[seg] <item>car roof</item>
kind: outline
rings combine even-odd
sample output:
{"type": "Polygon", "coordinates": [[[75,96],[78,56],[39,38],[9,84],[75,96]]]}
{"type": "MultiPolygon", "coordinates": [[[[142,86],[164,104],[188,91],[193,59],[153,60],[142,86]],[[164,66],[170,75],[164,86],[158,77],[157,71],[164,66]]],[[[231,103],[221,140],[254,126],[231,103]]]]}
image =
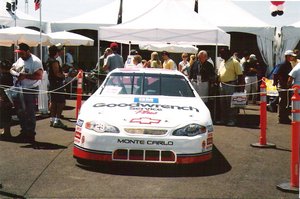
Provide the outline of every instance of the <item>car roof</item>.
{"type": "Polygon", "coordinates": [[[162,69],[158,68],[117,68],[112,71],[111,70],[111,74],[116,73],[138,73],[155,74],[163,74],[178,75],[185,76],[182,73],[177,70],[162,69]]]}

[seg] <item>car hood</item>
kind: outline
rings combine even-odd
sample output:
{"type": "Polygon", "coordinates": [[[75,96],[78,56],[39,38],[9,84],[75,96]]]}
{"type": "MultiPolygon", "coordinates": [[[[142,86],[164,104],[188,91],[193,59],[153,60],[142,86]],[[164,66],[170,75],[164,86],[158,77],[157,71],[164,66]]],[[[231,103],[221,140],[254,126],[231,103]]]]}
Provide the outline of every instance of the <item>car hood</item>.
{"type": "Polygon", "coordinates": [[[197,98],[170,97],[164,96],[153,97],[143,96],[92,96],[85,102],[81,108],[79,118],[84,121],[91,120],[98,121],[104,121],[112,125],[131,127],[171,128],[195,122],[204,125],[211,125],[212,123],[210,113],[209,111],[201,99],[197,98]]]}

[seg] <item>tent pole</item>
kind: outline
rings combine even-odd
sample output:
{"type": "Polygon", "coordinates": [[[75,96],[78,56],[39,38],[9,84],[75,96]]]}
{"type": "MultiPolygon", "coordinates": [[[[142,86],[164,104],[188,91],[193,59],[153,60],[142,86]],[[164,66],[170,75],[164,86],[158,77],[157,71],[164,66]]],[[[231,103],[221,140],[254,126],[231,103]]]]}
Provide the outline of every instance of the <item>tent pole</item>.
{"type": "MultiPolygon", "coordinates": [[[[217,63],[218,59],[217,61],[218,55],[218,30],[216,30],[217,35],[216,40],[215,56],[215,62],[214,67],[216,72],[217,67],[217,63]]],[[[213,100],[214,111],[213,116],[213,121],[216,121],[217,119],[216,111],[217,107],[217,100],[215,97],[213,100]]],[[[217,92],[215,89],[214,91],[215,96],[217,93],[217,92]]],[[[216,89],[219,89],[217,88],[219,87],[215,88],[216,89]]]]}
{"type": "Polygon", "coordinates": [[[65,65],[66,61],[66,47],[64,45],[63,47],[64,54],[63,58],[63,62],[65,65]]]}
{"type": "Polygon", "coordinates": [[[99,33],[100,33],[98,28],[97,35],[97,57],[98,55],[97,59],[101,58],[100,57],[100,44],[99,33]]]}
{"type": "Polygon", "coordinates": [[[40,30],[40,59],[42,62],[43,64],[43,59],[42,55],[43,57],[42,48],[42,4],[40,1],[39,16],[39,24],[40,28],[39,26],[40,30]]]}
{"type": "Polygon", "coordinates": [[[100,81],[99,77],[101,65],[99,64],[101,63],[100,60],[101,51],[100,50],[101,47],[100,46],[99,33],[98,36],[98,64],[99,62],[97,69],[98,70],[97,73],[98,71],[97,78],[98,76],[97,81],[98,89],[100,86],[100,81]]]}
{"type": "Polygon", "coordinates": [[[215,55],[215,67],[217,64],[218,50],[218,30],[216,30],[216,34],[217,38],[216,36],[216,42],[215,55]]]}
{"type": "Polygon", "coordinates": [[[129,41],[129,49],[128,56],[130,54],[131,48],[131,41],[129,41]]]}
{"type": "Polygon", "coordinates": [[[120,55],[123,56],[123,46],[121,42],[120,55]]]}

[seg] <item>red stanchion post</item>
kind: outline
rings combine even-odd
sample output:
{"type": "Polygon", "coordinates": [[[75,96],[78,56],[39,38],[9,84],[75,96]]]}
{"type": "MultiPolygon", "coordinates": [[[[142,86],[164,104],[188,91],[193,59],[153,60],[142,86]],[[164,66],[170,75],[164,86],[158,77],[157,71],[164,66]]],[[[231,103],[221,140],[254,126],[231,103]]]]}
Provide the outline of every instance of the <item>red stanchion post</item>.
{"type": "Polygon", "coordinates": [[[82,92],[83,76],[83,71],[81,70],[79,70],[77,77],[77,94],[76,109],[76,120],[78,117],[79,111],[81,107],[82,101],[82,92]]]}
{"type": "Polygon", "coordinates": [[[252,147],[267,148],[272,148],[276,147],[276,145],[271,143],[267,143],[266,133],[267,129],[267,98],[266,87],[265,78],[262,78],[262,82],[260,88],[260,132],[259,143],[255,143],[251,144],[252,147]]]}
{"type": "Polygon", "coordinates": [[[291,99],[292,99],[292,120],[291,147],[291,155],[290,176],[290,182],[288,183],[283,183],[279,185],[277,185],[277,188],[283,191],[295,192],[299,192],[299,141],[300,135],[299,137],[300,131],[300,97],[299,93],[300,87],[299,85],[295,85],[294,87],[293,85],[294,93],[294,94],[291,99]]]}

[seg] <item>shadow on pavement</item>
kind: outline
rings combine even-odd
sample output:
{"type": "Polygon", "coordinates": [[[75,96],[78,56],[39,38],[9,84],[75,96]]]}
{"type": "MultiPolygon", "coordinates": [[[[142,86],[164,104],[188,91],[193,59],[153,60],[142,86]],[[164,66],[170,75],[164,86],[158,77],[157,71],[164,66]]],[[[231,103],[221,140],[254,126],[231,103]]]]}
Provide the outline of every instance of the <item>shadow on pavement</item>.
{"type": "MultiPolygon", "coordinates": [[[[3,196],[6,198],[14,198],[21,199],[25,199],[25,197],[23,196],[18,195],[6,192],[2,191],[0,191],[0,196],[3,196]]],[[[1,198],[3,197],[0,197],[1,198]]]]}
{"type": "MultiPolygon", "coordinates": [[[[291,149],[279,147],[277,146],[274,148],[273,149],[281,151],[292,152],[291,149]]],[[[272,149],[271,147],[270,149],[272,149]]]]}
{"type": "Polygon", "coordinates": [[[260,122],[260,116],[258,115],[248,114],[244,114],[240,113],[238,116],[237,121],[237,127],[246,128],[252,128],[259,129],[260,127],[259,128],[260,122]]]}
{"type": "MultiPolygon", "coordinates": [[[[68,126],[67,128],[63,128],[63,130],[68,131],[75,132],[75,127],[70,127],[68,126]]],[[[75,125],[74,124],[74,126],[75,126],[75,125]]]]}
{"type": "Polygon", "coordinates": [[[35,143],[31,143],[27,145],[23,146],[20,147],[23,148],[31,148],[41,150],[50,150],[65,149],[68,147],[66,146],[50,143],[44,142],[40,142],[36,141],[35,143]]]}
{"type": "MultiPolygon", "coordinates": [[[[237,121],[235,125],[233,126],[229,126],[232,127],[247,128],[256,129],[260,129],[259,124],[260,126],[260,117],[259,115],[255,115],[251,114],[240,113],[237,117],[237,121]]],[[[222,123],[214,123],[214,125],[219,126],[226,126],[226,124],[222,123]]]]}
{"type": "Polygon", "coordinates": [[[72,106],[68,106],[66,105],[63,110],[72,110],[76,108],[72,106]]]}
{"type": "Polygon", "coordinates": [[[115,175],[137,176],[160,177],[196,177],[217,175],[225,173],[231,170],[232,167],[226,159],[218,149],[214,145],[213,152],[213,157],[210,161],[197,164],[186,165],[168,164],[161,164],[139,163],[127,163],[123,162],[103,163],[93,163],[89,165],[76,165],[79,167],[88,171],[95,172],[105,173],[115,175]]]}

